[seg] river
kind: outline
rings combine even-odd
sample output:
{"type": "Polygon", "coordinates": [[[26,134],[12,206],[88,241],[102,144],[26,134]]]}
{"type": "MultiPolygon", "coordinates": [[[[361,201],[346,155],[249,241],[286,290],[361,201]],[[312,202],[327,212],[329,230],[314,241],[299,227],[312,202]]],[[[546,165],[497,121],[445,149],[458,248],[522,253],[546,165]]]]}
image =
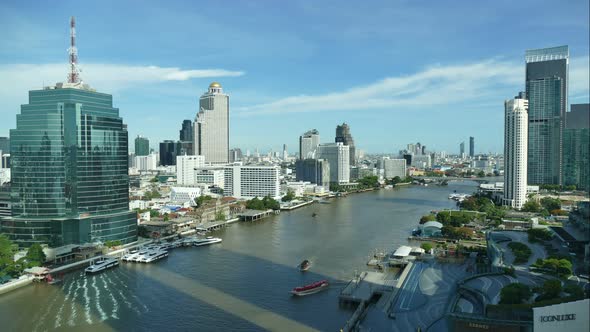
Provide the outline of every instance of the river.
{"type": "Polygon", "coordinates": [[[390,250],[407,243],[407,238],[421,216],[431,211],[454,207],[456,203],[447,198],[452,191],[471,193],[477,188],[475,182],[452,182],[447,186],[411,186],[358,194],[332,200],[332,204],[316,204],[251,223],[236,223],[213,234],[224,239],[222,243],[205,247],[175,248],[168,258],[153,264],[127,263],[98,275],[86,276],[80,271],[67,274],[62,285],[35,284],[0,296],[0,330],[7,331],[85,330],[98,331],[162,331],[166,330],[205,331],[313,330],[338,331],[352,313],[351,309],[340,308],[337,299],[340,289],[353,275],[355,270],[364,270],[368,255],[375,249],[390,250]],[[305,297],[290,297],[290,288],[326,278],[333,283],[329,290],[305,297]],[[302,273],[297,270],[298,263],[307,258],[313,262],[310,272],[302,273]]]}

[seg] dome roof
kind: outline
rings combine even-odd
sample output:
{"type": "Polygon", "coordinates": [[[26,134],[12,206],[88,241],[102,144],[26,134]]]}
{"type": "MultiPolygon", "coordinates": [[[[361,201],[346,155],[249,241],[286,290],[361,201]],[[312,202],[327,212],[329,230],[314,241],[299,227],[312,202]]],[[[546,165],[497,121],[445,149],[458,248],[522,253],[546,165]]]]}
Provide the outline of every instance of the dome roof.
{"type": "Polygon", "coordinates": [[[209,86],[209,88],[221,88],[221,84],[217,82],[212,82],[209,86]]]}

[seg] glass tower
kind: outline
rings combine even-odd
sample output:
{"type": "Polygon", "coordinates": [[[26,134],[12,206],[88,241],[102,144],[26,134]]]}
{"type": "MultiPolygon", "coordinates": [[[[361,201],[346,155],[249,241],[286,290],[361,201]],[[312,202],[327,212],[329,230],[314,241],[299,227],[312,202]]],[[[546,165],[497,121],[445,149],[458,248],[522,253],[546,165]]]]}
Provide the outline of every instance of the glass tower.
{"type": "Polygon", "coordinates": [[[528,119],[529,123],[528,136],[528,184],[562,184],[562,150],[563,130],[567,101],[567,79],[569,55],[568,46],[550,48],[531,50],[527,50],[525,55],[526,65],[526,97],[529,101],[528,119]]]}
{"type": "Polygon", "coordinates": [[[59,83],[55,86],[29,92],[29,103],[21,106],[21,113],[17,115],[16,129],[10,130],[12,161],[11,216],[0,220],[0,231],[22,246],[27,246],[33,243],[46,243],[53,247],[99,241],[119,240],[123,243],[137,241],[137,230],[136,213],[128,210],[128,188],[129,184],[127,163],[128,147],[128,136],[126,126],[119,115],[119,110],[112,107],[112,95],[96,92],[86,86],[59,83]]]}
{"type": "Polygon", "coordinates": [[[138,156],[145,156],[149,155],[150,151],[149,150],[149,140],[146,138],[141,136],[137,136],[134,141],[135,147],[135,155],[138,156]]]}
{"type": "Polygon", "coordinates": [[[563,136],[563,180],[565,186],[574,185],[579,189],[590,191],[590,104],[571,104],[571,112],[566,113],[566,123],[563,136]]]}

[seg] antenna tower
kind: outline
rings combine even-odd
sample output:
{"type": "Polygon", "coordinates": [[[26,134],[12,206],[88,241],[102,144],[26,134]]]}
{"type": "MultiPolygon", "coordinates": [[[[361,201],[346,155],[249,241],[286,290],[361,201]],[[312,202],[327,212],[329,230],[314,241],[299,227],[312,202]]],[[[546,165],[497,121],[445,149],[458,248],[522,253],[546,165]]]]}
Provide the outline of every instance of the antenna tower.
{"type": "Polygon", "coordinates": [[[70,46],[68,50],[69,54],[70,72],[68,75],[68,83],[80,83],[80,73],[77,62],[78,61],[77,56],[77,50],[75,42],[76,37],[75,24],[75,18],[73,15],[70,19],[70,46]]]}

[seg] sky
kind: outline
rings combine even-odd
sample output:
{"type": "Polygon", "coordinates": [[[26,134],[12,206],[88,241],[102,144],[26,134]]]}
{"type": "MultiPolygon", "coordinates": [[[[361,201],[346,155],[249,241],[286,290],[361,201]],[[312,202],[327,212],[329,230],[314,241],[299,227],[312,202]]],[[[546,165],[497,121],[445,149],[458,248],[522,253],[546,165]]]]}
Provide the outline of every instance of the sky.
{"type": "Polygon", "coordinates": [[[178,138],[182,120],[194,118],[198,109],[198,99],[212,81],[219,81],[230,96],[230,147],[239,147],[243,150],[280,151],[285,143],[290,153],[298,153],[298,136],[312,128],[318,128],[322,142],[333,142],[336,124],[349,123],[356,147],[370,153],[396,153],[410,143],[420,142],[431,151],[458,153],[459,143],[475,136],[476,153],[503,152],[503,102],[524,89],[524,52],[528,49],[570,45],[569,103],[589,102],[589,4],[588,0],[540,1],[313,1],[111,1],[51,1],[3,0],[0,4],[0,136],[7,136],[16,123],[21,104],[26,104],[28,91],[66,80],[68,67],[69,17],[76,16],[79,59],[84,82],[101,92],[112,94],[114,103],[128,126],[130,141],[138,135],[146,136],[155,150],[161,140],[178,138]]]}

